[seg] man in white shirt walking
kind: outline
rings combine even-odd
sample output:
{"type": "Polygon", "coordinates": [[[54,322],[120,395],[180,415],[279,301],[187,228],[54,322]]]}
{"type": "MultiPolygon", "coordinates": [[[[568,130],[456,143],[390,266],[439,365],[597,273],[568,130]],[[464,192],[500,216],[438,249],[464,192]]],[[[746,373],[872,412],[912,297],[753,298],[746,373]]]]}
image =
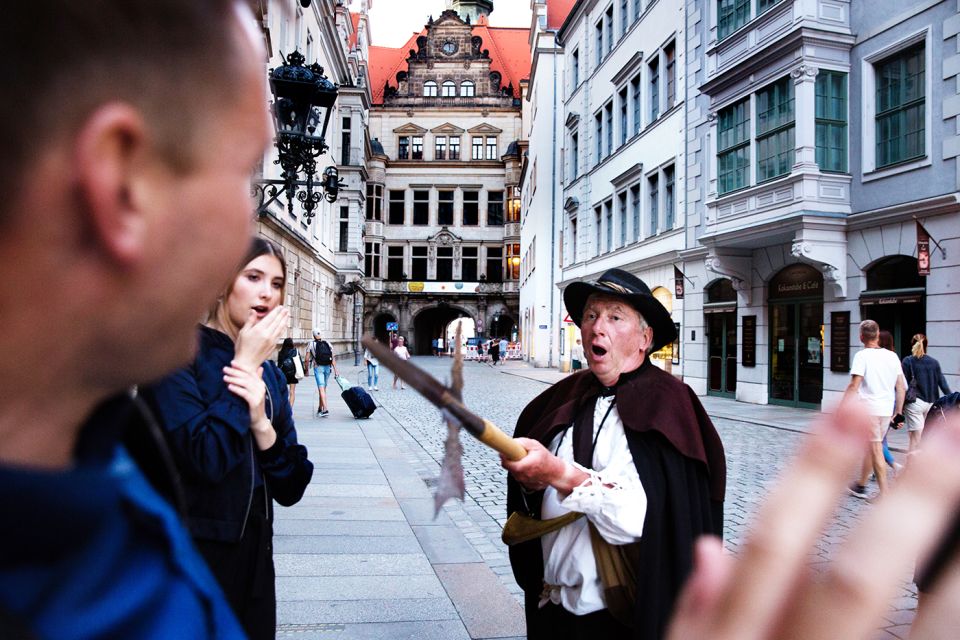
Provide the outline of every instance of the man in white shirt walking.
{"type": "Polygon", "coordinates": [[[880,494],[884,494],[887,489],[886,467],[883,455],[882,441],[890,424],[902,424],[904,418],[902,414],[906,385],[899,359],[895,353],[879,346],[879,326],[874,320],[866,320],[860,323],[860,339],[865,348],[854,355],[851,371],[851,378],[843,398],[844,402],[855,395],[865,404],[874,424],[870,448],[864,460],[859,481],[850,487],[851,494],[864,499],[868,497],[866,486],[871,470],[875,474],[880,494]]]}

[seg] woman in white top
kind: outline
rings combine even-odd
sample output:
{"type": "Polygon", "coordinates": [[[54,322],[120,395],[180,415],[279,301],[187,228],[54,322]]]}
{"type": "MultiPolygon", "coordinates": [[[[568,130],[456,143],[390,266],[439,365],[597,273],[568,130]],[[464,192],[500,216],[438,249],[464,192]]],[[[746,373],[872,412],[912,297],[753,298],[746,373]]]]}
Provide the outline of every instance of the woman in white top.
{"type": "MultiPolygon", "coordinates": [[[[401,336],[398,339],[398,344],[394,349],[394,353],[403,360],[408,360],[411,356],[405,344],[405,338],[401,336]]],[[[398,380],[399,380],[401,390],[405,389],[403,381],[394,373],[393,388],[396,389],[398,380]]]]}

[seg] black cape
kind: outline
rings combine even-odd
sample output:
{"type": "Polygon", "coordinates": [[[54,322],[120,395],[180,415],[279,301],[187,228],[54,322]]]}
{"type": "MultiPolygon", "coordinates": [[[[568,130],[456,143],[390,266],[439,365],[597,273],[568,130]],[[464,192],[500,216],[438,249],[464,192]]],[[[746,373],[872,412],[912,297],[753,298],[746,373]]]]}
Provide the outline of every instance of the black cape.
{"type": "MultiPolygon", "coordinates": [[[[643,537],[635,544],[637,595],[634,610],[633,640],[655,640],[663,637],[677,597],[692,568],[694,542],[703,534],[722,536],[726,465],[721,440],[695,393],[688,386],[645,360],[638,370],[622,376],[616,388],[616,402],[636,468],[648,499],[643,537]]],[[[571,426],[580,408],[596,400],[603,388],[592,372],[585,371],[566,378],[531,401],[520,416],[513,436],[534,438],[547,445],[560,430],[571,426]]],[[[536,626],[535,615],[543,583],[543,559],[540,539],[510,547],[510,558],[515,578],[524,591],[529,639],[546,637],[536,626]]],[[[524,494],[512,476],[508,476],[507,513],[519,512],[539,518],[543,493],[524,494]]]]}

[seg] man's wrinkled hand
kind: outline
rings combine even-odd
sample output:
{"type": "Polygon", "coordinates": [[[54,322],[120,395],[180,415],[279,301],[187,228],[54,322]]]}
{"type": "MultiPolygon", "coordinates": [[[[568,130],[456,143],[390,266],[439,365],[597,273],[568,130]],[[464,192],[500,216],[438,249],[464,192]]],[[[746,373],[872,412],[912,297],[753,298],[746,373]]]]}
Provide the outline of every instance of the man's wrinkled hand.
{"type": "Polygon", "coordinates": [[[538,441],[521,437],[514,439],[527,450],[527,455],[519,461],[512,461],[501,455],[501,465],[519,482],[529,491],[540,491],[551,485],[563,494],[567,494],[589,477],[588,474],[562,460],[552,453],[538,441]]]}

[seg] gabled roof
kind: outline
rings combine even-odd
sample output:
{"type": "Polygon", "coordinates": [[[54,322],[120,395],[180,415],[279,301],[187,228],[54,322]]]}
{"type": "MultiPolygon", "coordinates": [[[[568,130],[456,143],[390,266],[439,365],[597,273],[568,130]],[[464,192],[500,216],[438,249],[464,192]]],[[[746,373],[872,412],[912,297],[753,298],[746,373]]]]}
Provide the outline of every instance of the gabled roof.
{"type": "MultiPolygon", "coordinates": [[[[513,84],[514,97],[519,98],[521,94],[520,82],[529,79],[530,65],[529,28],[491,27],[485,15],[480,17],[472,27],[473,34],[481,37],[483,41],[482,48],[489,50],[491,61],[491,71],[498,71],[502,78],[501,82],[505,86],[513,84]]],[[[420,36],[428,33],[426,27],[419,32],[414,32],[405,44],[399,48],[369,46],[369,73],[374,104],[383,105],[385,82],[396,85],[396,73],[407,70],[407,59],[410,49],[416,49],[416,39],[420,36]]]]}
{"type": "Polygon", "coordinates": [[[575,4],[577,0],[547,0],[547,28],[559,30],[575,4]]]}

